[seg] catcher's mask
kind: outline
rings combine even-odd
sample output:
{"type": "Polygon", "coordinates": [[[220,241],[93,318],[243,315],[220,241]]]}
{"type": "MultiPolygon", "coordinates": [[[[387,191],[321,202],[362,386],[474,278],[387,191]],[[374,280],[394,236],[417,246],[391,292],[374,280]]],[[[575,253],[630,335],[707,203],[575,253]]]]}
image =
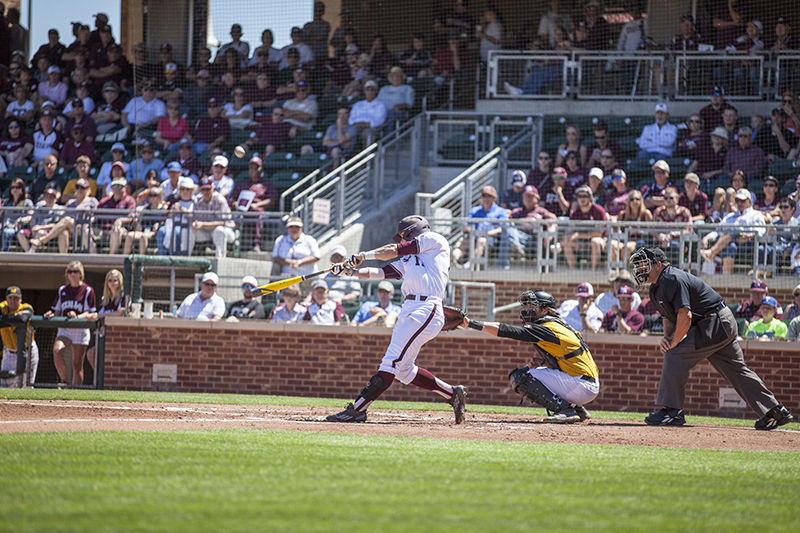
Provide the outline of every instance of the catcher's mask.
{"type": "Polygon", "coordinates": [[[629,262],[631,268],[631,272],[637,285],[637,289],[641,288],[647,282],[653,265],[660,263],[665,264],[669,264],[667,260],[666,255],[660,247],[642,247],[631,255],[629,262]]]}
{"type": "Polygon", "coordinates": [[[417,215],[410,215],[405,217],[399,222],[397,232],[393,237],[394,242],[409,241],[421,234],[430,230],[430,224],[424,217],[417,215]]]}
{"type": "Polygon", "coordinates": [[[518,300],[522,307],[520,311],[520,317],[524,325],[530,325],[537,319],[541,309],[556,309],[556,300],[552,295],[544,291],[527,290],[520,295],[518,300]]]}

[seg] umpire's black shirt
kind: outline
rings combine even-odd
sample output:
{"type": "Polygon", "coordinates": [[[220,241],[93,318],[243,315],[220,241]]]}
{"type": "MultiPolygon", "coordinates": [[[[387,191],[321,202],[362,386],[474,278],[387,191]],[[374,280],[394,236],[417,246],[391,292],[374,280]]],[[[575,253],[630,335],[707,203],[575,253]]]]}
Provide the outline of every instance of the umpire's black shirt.
{"type": "Polygon", "coordinates": [[[668,265],[661,273],[657,281],[650,286],[649,293],[651,301],[657,308],[663,317],[677,325],[677,311],[681,308],[688,308],[692,313],[692,326],[705,316],[717,310],[723,298],[701,279],[689,273],[668,265]]]}

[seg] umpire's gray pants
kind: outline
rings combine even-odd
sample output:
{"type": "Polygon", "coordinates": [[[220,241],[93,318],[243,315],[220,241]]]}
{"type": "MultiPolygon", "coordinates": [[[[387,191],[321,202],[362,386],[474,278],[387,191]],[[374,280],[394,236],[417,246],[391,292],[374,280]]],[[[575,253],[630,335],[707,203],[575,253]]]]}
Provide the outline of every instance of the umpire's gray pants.
{"type": "Polygon", "coordinates": [[[698,328],[691,327],[686,336],[678,345],[665,353],[656,404],[671,408],[683,409],[685,389],[690,370],[703,359],[708,359],[712,366],[730,382],[740,396],[760,417],[779,403],[758,375],[748,368],[744,362],[742,350],[737,340],[737,323],[731,311],[726,307],[716,313],[724,329],[729,334],[725,342],[716,345],[702,346],[708,340],[700,339],[701,348],[695,349],[698,328]]]}

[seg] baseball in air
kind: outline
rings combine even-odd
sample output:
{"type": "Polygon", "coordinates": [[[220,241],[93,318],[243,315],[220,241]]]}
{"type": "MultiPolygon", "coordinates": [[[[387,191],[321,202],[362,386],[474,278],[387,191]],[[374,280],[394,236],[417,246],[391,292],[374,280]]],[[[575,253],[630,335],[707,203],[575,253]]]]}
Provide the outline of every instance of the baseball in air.
{"type": "Polygon", "coordinates": [[[241,158],[245,156],[246,151],[244,147],[240,145],[237,145],[234,149],[234,153],[237,158],[241,158]]]}

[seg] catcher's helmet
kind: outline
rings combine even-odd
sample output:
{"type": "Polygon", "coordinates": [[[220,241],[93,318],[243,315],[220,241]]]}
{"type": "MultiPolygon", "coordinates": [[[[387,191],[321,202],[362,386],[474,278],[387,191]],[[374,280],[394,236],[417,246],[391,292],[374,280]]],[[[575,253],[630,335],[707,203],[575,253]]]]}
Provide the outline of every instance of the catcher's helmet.
{"type": "Polygon", "coordinates": [[[393,236],[393,240],[398,243],[402,241],[408,241],[425,232],[430,231],[430,224],[425,218],[419,215],[410,215],[403,218],[398,224],[398,228],[397,233],[393,236]]]}
{"type": "Polygon", "coordinates": [[[665,252],[659,247],[642,247],[634,252],[630,257],[629,262],[633,276],[638,288],[647,283],[652,266],[658,263],[669,264],[665,252]]]}
{"type": "Polygon", "coordinates": [[[529,309],[526,306],[535,306],[539,308],[557,309],[556,299],[550,294],[544,291],[538,290],[526,290],[519,296],[518,300],[522,307],[520,311],[520,318],[524,324],[530,324],[536,320],[538,311],[529,309]]]}

